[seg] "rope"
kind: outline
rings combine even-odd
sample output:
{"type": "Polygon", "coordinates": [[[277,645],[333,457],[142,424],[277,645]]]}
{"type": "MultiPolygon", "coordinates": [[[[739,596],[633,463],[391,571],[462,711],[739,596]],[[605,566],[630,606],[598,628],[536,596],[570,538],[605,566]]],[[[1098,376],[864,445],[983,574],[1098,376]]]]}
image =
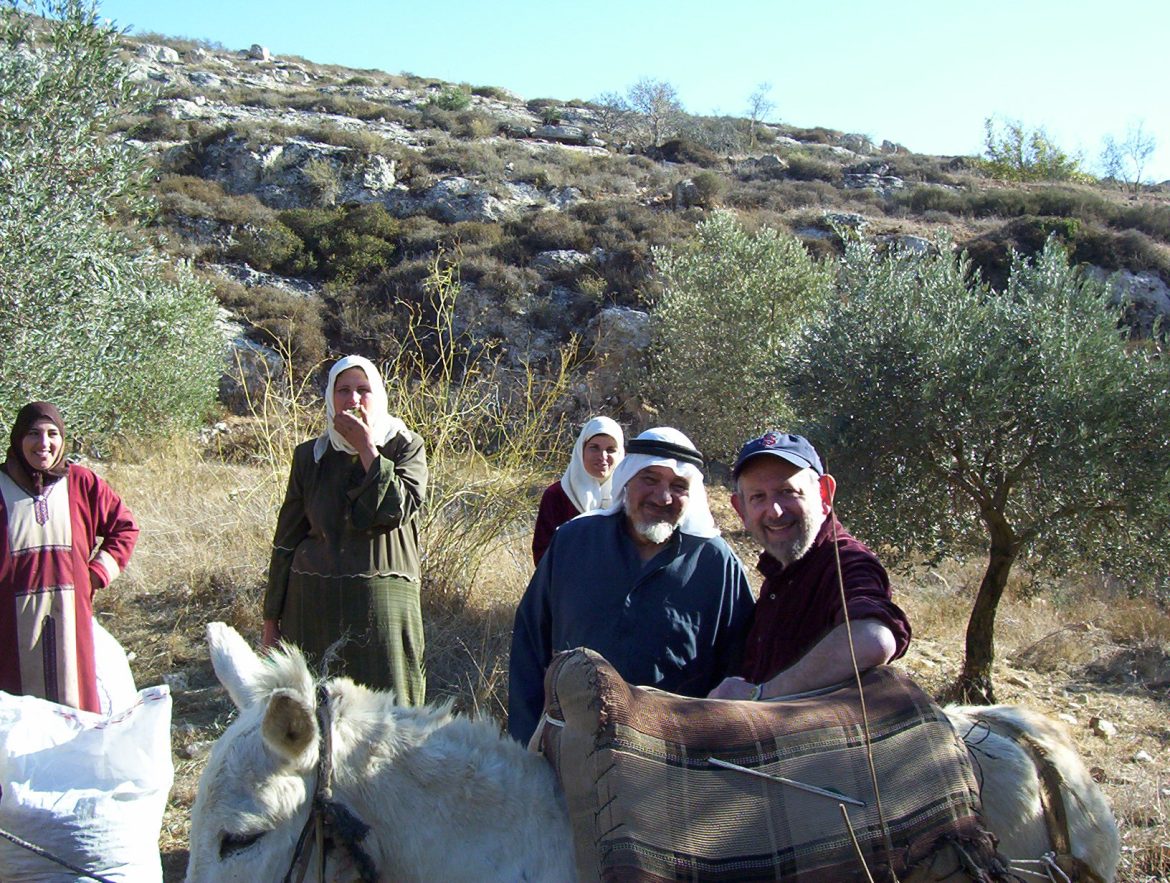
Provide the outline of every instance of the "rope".
{"type": "Polygon", "coordinates": [[[115,883],[108,878],[97,875],[83,869],[53,855],[43,848],[22,839],[1,828],[0,836],[16,845],[57,864],[83,877],[104,883],[115,883]]]}
{"type": "Polygon", "coordinates": [[[872,739],[861,676],[857,662],[850,620],[849,618],[838,543],[836,511],[832,509],[829,514],[839,591],[853,671],[859,695],[865,742],[867,762],[874,791],[876,812],[886,852],[886,863],[894,883],[898,883],[898,878],[894,870],[894,848],[888,826],[884,815],[872,747],[872,739]]]}

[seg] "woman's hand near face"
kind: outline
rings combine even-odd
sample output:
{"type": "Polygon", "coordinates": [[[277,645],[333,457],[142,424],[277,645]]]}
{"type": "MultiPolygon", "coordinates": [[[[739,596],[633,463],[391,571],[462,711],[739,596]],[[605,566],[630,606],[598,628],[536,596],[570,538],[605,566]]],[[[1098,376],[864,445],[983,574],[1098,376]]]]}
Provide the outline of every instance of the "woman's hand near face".
{"type": "Polygon", "coordinates": [[[365,412],[360,404],[351,410],[339,411],[334,416],[334,427],[357,452],[362,462],[364,468],[368,469],[378,454],[377,447],[373,438],[372,431],[365,419],[365,412]]]}

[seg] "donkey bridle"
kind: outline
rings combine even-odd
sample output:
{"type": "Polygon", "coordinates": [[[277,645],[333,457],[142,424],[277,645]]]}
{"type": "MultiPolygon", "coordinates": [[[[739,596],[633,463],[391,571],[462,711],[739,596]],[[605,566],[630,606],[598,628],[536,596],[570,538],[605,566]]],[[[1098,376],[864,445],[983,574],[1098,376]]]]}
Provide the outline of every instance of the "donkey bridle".
{"type": "Polygon", "coordinates": [[[343,804],[334,800],[332,794],[333,765],[332,760],[332,732],[329,694],[325,683],[320,683],[317,688],[316,716],[321,736],[317,769],[317,777],[309,815],[299,836],[289,868],[283,879],[283,883],[303,883],[311,866],[314,851],[317,857],[316,866],[318,883],[324,880],[326,840],[346,851],[357,869],[361,883],[378,883],[376,865],[360,843],[371,828],[356,816],[343,804]],[[315,835],[312,848],[306,849],[310,832],[315,835]]]}

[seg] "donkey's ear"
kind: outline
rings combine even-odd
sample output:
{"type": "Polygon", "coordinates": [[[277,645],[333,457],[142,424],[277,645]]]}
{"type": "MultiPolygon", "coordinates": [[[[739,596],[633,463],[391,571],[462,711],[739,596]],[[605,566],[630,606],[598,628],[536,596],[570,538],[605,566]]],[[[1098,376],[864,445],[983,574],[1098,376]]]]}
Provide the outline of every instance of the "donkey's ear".
{"type": "Polygon", "coordinates": [[[297,760],[310,745],[315,744],[317,737],[317,724],[314,709],[308,706],[301,695],[295,691],[282,688],[274,691],[269,698],[262,725],[262,735],[267,746],[288,761],[297,760]]]}
{"type": "Polygon", "coordinates": [[[261,660],[235,629],[221,622],[212,622],[206,626],[211,659],[215,673],[237,707],[242,710],[252,704],[255,699],[255,687],[262,668],[261,660]]]}

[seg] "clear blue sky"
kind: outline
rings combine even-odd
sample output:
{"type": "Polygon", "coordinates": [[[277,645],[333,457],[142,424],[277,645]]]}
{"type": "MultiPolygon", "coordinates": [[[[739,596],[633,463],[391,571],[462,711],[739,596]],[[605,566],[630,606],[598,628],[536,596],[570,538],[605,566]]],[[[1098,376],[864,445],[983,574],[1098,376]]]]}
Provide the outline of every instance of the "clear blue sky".
{"type": "Polygon", "coordinates": [[[919,153],[978,154],[983,148],[983,119],[993,115],[1044,129],[1066,152],[1082,151],[1089,167],[1095,169],[1105,133],[1122,139],[1130,125],[1141,120],[1158,141],[1146,177],[1170,180],[1170,109],[1166,93],[1170,13],[1168,0],[985,0],[961,3],[902,0],[723,0],[595,0],[577,3],[554,0],[199,0],[104,0],[101,14],[134,31],[206,39],[236,50],[259,42],[276,54],[300,55],[313,61],[509,88],[525,98],[589,99],[608,91],[621,92],[643,75],[672,83],[688,112],[744,115],[749,94],[762,82],[771,83],[772,119],[800,126],[821,126],[898,142],[919,153]]]}

